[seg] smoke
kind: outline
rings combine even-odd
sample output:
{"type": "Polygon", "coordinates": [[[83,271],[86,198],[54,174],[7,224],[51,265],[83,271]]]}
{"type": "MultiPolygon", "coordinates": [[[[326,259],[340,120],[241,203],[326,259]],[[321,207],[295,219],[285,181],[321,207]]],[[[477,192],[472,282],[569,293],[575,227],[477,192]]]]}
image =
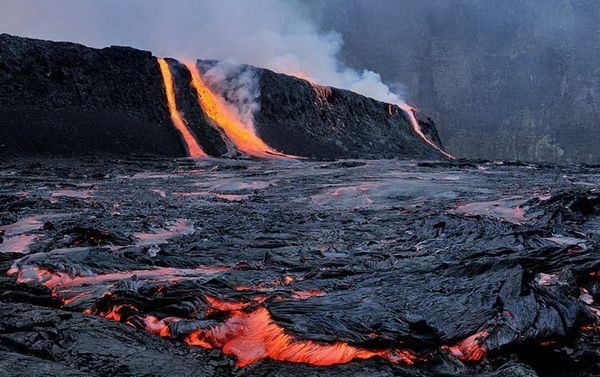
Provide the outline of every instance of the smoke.
{"type": "Polygon", "coordinates": [[[209,88],[223,99],[222,104],[251,133],[255,133],[254,124],[254,114],[260,110],[260,88],[258,84],[258,72],[254,69],[240,64],[235,61],[228,59],[214,64],[211,62],[208,63],[198,62],[202,72],[202,79],[209,88]]]}
{"type": "Polygon", "coordinates": [[[170,1],[132,0],[125,1],[119,0],[87,1],[81,0],[2,0],[0,7],[0,31],[37,38],[73,41],[96,47],[111,45],[127,45],[150,50],[161,56],[226,60],[228,59],[306,78],[317,83],[348,89],[379,100],[401,104],[401,99],[384,84],[377,73],[367,70],[361,72],[351,69],[340,62],[338,55],[343,45],[342,36],[334,31],[323,32],[317,28],[303,5],[296,0],[174,0],[170,1]]]}

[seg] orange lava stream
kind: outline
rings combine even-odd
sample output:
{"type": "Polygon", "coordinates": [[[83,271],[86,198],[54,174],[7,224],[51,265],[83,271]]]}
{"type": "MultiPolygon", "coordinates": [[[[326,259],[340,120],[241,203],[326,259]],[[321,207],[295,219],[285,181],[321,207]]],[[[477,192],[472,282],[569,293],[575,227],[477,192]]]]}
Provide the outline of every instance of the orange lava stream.
{"type": "Polygon", "coordinates": [[[242,367],[266,358],[270,358],[278,361],[301,363],[323,366],[346,363],[356,359],[367,359],[378,356],[395,363],[402,362],[411,366],[416,360],[416,356],[408,350],[392,349],[378,351],[359,348],[343,342],[338,342],[331,344],[324,344],[309,340],[298,340],[285,333],[283,328],[272,321],[270,314],[263,306],[249,313],[235,312],[223,323],[213,328],[193,330],[185,339],[187,344],[208,348],[219,348],[225,353],[236,357],[238,366],[242,367]]]}
{"type": "Polygon", "coordinates": [[[226,135],[240,151],[249,155],[258,157],[281,156],[285,155],[271,148],[265,143],[251,130],[247,128],[228,108],[221,98],[211,91],[202,79],[196,66],[191,63],[186,63],[187,66],[192,76],[192,86],[196,90],[199,104],[208,117],[219,127],[223,130],[226,135]]]}
{"type": "Polygon", "coordinates": [[[181,115],[177,109],[172,75],[167,62],[163,59],[158,59],[164,83],[171,120],[181,136],[185,144],[187,152],[190,157],[207,157],[207,156],[202,149],[184,121],[181,115]]]}
{"type": "Polygon", "coordinates": [[[455,157],[446,152],[436,145],[423,133],[417,120],[414,114],[414,108],[408,105],[400,105],[399,107],[406,112],[409,117],[413,130],[416,134],[428,144],[448,159],[453,160],[455,159],[455,157]]]}

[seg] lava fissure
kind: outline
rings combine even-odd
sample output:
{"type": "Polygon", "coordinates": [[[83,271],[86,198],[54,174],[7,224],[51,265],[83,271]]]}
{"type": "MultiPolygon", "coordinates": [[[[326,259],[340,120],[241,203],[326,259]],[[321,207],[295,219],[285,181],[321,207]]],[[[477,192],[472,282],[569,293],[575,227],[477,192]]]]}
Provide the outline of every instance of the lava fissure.
{"type": "Polygon", "coordinates": [[[169,65],[165,59],[158,59],[166,93],[167,102],[171,119],[175,127],[179,133],[184,144],[189,157],[207,157],[207,155],[200,146],[198,142],[177,108],[177,105],[173,77],[169,65]]]}

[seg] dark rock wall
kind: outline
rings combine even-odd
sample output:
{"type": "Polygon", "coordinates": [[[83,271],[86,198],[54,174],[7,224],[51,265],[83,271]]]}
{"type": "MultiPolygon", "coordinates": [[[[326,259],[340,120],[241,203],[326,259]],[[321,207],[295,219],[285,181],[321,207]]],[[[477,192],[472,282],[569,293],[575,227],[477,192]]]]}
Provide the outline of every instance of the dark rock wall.
{"type": "Polygon", "coordinates": [[[410,101],[434,118],[449,152],[462,157],[512,159],[565,162],[600,162],[600,77],[598,65],[600,58],[600,2],[593,0],[513,0],[495,1],[473,0],[381,0],[377,1],[341,0],[316,0],[308,3],[325,30],[334,29],[343,35],[345,43],[343,58],[351,67],[372,69],[380,73],[385,81],[403,86],[410,101]]]}
{"type": "Polygon", "coordinates": [[[320,157],[389,157],[412,158],[437,158],[438,154],[415,135],[408,120],[400,109],[395,106],[390,109],[389,105],[340,89],[315,86],[303,80],[274,73],[264,69],[260,79],[261,91],[261,108],[256,117],[257,130],[266,142],[276,148],[296,155],[320,157]]]}
{"type": "Polygon", "coordinates": [[[75,155],[100,153],[105,154],[148,154],[164,156],[183,156],[185,152],[169,116],[158,63],[151,53],[123,47],[112,47],[98,50],[71,43],[60,43],[21,38],[1,34],[0,42],[0,150],[3,155],[18,154],[56,154],[75,155]]]}
{"type": "MultiPolygon", "coordinates": [[[[104,154],[127,155],[143,154],[167,157],[185,155],[185,149],[170,119],[162,77],[157,60],[151,53],[123,47],[112,47],[98,50],[71,43],[59,43],[22,38],[1,34],[0,39],[0,149],[3,156],[20,155],[73,155],[104,154]]],[[[283,153],[316,158],[391,158],[440,159],[440,155],[415,134],[406,115],[398,108],[343,90],[314,86],[303,80],[252,67],[245,67],[257,71],[257,83],[260,87],[260,110],[255,115],[255,126],[258,134],[268,144],[283,153]]],[[[191,75],[187,68],[176,60],[168,59],[173,78],[178,110],[206,153],[213,156],[227,156],[228,149],[223,137],[201,109],[195,91],[190,85],[191,75]]],[[[424,116],[419,116],[424,131],[439,143],[435,125],[424,116]]]]}

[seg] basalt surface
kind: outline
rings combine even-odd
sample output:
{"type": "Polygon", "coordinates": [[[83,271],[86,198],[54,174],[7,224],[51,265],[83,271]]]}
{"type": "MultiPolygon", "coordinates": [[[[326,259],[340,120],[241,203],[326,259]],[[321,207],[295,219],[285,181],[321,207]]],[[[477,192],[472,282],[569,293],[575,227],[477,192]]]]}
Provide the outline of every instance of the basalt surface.
{"type": "Polygon", "coordinates": [[[93,160],[21,159],[0,164],[0,375],[93,376],[317,375],[412,376],[453,375],[502,376],[595,375],[600,373],[600,256],[600,171],[594,166],[560,166],[489,162],[414,162],[389,160],[318,162],[292,160],[166,159],[93,160]]]}
{"type": "MultiPolygon", "coordinates": [[[[88,155],[186,157],[186,148],[171,120],[165,88],[158,60],[149,52],[123,47],[95,49],[71,43],[36,40],[1,34],[0,40],[0,152],[5,156],[79,156],[88,155]]],[[[242,66],[226,78],[232,87],[249,86],[258,93],[253,125],[257,135],[278,152],[291,155],[318,158],[389,158],[442,159],[441,155],[416,134],[407,114],[395,106],[373,100],[348,91],[316,85],[307,81],[257,68],[242,66]],[[238,82],[236,72],[253,72],[253,82],[238,82]]],[[[172,75],[176,109],[205,154],[212,156],[229,156],[238,154],[227,147],[230,143],[200,107],[197,95],[191,84],[192,76],[187,66],[169,58],[168,63],[172,75]]],[[[424,116],[419,126],[436,144],[441,145],[434,124],[424,116]]],[[[204,67],[217,62],[200,61],[198,65],[204,67]]]]}

